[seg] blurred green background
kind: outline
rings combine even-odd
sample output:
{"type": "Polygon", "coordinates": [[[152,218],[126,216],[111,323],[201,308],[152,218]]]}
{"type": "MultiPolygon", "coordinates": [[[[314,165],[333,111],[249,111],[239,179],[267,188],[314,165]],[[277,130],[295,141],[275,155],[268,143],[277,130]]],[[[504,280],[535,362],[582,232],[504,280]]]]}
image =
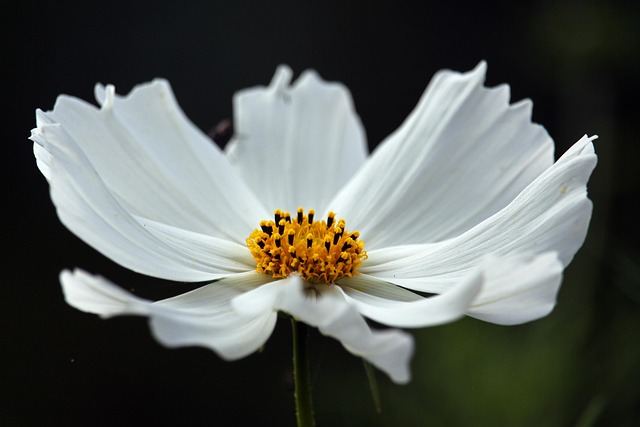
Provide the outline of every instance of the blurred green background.
{"type": "Polygon", "coordinates": [[[34,125],[34,108],[51,109],[58,93],[68,93],[92,101],[95,82],[114,83],[119,94],[128,92],[133,85],[157,77],[168,77],[185,112],[204,132],[231,115],[231,96],[239,88],[268,83],[278,63],[288,63],[297,72],[314,67],[325,79],[341,81],[350,88],[372,148],[399,125],[413,107],[435,71],[444,68],[467,71],[484,58],[489,62],[487,84],[510,83],[513,101],[527,97],[534,100],[533,120],[544,125],[555,139],[559,155],[584,134],[598,134],[599,163],[588,188],[595,207],[588,240],[566,273],[556,310],[544,320],[508,328],[467,319],[441,327],[413,331],[417,344],[411,384],[396,386],[378,372],[383,413],[375,413],[362,363],[334,341],[314,332],[311,342],[316,418],[320,426],[640,426],[640,227],[638,223],[640,61],[640,6],[634,1],[445,2],[393,3],[379,6],[365,1],[323,2],[163,2],[159,1],[39,2],[33,0],[6,4],[2,18],[2,124],[5,131],[2,176],[4,232],[2,311],[0,426],[62,425],[67,426],[180,425],[293,426],[290,325],[281,320],[263,352],[236,362],[223,362],[212,352],[197,348],[167,350],[152,340],[144,318],[120,318],[104,321],[66,306],[56,278],[60,270],[77,266],[103,275],[147,297],[161,297],[185,290],[187,286],[149,279],[124,270],[95,252],[60,225],[48,196],[48,187],[36,168],[27,136],[34,125]]]}

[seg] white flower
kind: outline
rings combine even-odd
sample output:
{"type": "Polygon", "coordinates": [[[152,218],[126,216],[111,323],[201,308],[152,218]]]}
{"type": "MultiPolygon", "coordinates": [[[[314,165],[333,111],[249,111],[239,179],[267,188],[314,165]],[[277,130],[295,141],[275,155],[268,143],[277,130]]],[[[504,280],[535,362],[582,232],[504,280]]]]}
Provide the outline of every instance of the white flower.
{"type": "Polygon", "coordinates": [[[74,233],[115,262],[142,274],[183,282],[213,282],[196,290],[158,302],[145,301],[100,278],[79,270],[62,272],[61,281],[67,302],[78,309],[107,317],[123,314],[148,315],[154,336],[167,347],[199,345],[211,348],[227,360],[252,354],[266,342],[281,310],[341,341],[347,350],[368,360],[399,383],[409,381],[413,342],[410,335],[398,329],[371,330],[364,318],[394,327],[416,328],[451,322],[465,315],[500,324],[517,324],[540,318],[552,311],[563,271],[584,241],[592,210],[585,185],[596,163],[591,137],[583,137],[554,163],[553,142],[543,127],[530,123],[532,103],[527,100],[510,105],[507,85],[489,89],[483,86],[486,65],[482,62],[470,73],[438,72],[407,121],[368,157],[364,132],[346,87],[322,81],[314,72],[306,72],[291,86],[291,69],[279,67],[270,85],[243,90],[234,97],[235,137],[223,152],[183,116],[166,81],[158,80],[139,86],[126,97],[115,96],[113,86],[95,87],[100,109],[75,98],[60,95],[52,112],[37,111],[37,128],[31,133],[38,165],[51,186],[51,195],[61,221],[74,233]],[[270,224],[275,209],[291,212],[291,220],[270,224]],[[308,214],[313,208],[318,229],[310,231],[308,214]],[[300,221],[296,218],[299,205],[304,207],[300,221]]]}

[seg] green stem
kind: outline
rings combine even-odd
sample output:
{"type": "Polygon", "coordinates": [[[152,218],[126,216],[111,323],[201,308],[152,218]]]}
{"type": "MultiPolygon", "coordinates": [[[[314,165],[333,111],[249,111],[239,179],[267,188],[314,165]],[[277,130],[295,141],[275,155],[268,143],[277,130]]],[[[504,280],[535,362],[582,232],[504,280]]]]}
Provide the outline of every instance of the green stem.
{"type": "Polygon", "coordinates": [[[292,318],[293,346],[293,360],[295,387],[295,399],[297,423],[298,427],[311,427],[315,426],[313,411],[309,369],[308,344],[308,328],[306,324],[298,322],[292,318]]]}
{"type": "Polygon", "coordinates": [[[374,370],[371,364],[364,359],[362,359],[364,366],[365,370],[369,383],[370,389],[376,412],[379,414],[382,412],[382,405],[374,370]]]}

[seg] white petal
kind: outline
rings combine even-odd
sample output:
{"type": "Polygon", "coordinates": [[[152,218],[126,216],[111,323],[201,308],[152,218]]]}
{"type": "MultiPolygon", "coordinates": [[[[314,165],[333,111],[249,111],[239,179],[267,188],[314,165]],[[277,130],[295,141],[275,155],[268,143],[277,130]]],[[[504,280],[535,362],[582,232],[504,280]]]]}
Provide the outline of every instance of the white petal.
{"type": "Polygon", "coordinates": [[[148,315],[149,311],[146,305],[146,302],[130,294],[122,289],[99,277],[90,275],[82,270],[76,270],[73,272],[66,270],[60,274],[60,280],[67,303],[79,310],[90,313],[97,314],[104,318],[108,318],[113,316],[129,314],[136,315],[148,315]]]}
{"type": "Polygon", "coordinates": [[[132,216],[108,190],[100,177],[84,154],[59,124],[44,124],[33,135],[34,140],[46,148],[49,156],[42,161],[47,163],[52,199],[62,222],[77,235],[109,258],[130,269],[151,276],[180,281],[205,281],[252,269],[250,261],[247,257],[248,251],[239,244],[220,239],[183,231],[167,226],[162,228],[154,223],[132,216]]]}
{"type": "MultiPolygon", "coordinates": [[[[38,144],[34,142],[33,147],[34,155],[36,159],[37,166],[45,178],[49,181],[50,179],[50,168],[51,156],[49,152],[45,148],[38,144]]],[[[32,139],[37,138],[35,130],[32,130],[32,139]]]]}
{"type": "Polygon", "coordinates": [[[555,305],[557,293],[561,283],[563,267],[556,253],[550,252],[535,257],[528,255],[488,259],[483,270],[485,281],[480,294],[476,299],[467,314],[472,317],[489,322],[507,325],[519,324],[538,319],[549,314],[555,305]]]}
{"type": "Polygon", "coordinates": [[[533,182],[504,209],[458,237],[437,243],[420,245],[408,245],[368,251],[368,258],[363,264],[359,271],[405,287],[425,292],[440,293],[459,282],[464,275],[487,255],[504,256],[531,253],[557,252],[563,266],[567,266],[584,241],[591,215],[592,204],[587,197],[586,184],[597,160],[593,150],[592,139],[585,136],[563,155],[556,163],[533,182]]]}
{"type": "Polygon", "coordinates": [[[315,209],[320,214],[328,209],[327,204],[337,191],[354,173],[364,161],[367,151],[364,130],[354,110],[352,99],[347,89],[342,85],[323,81],[315,72],[305,71],[294,85],[290,86],[292,72],[288,67],[282,66],[277,69],[270,86],[252,88],[238,92],[234,98],[234,114],[236,139],[228,145],[227,154],[229,159],[269,210],[280,209],[294,212],[300,205],[307,209],[315,209]]]}
{"type": "Polygon", "coordinates": [[[234,299],[232,304],[237,311],[248,315],[260,313],[266,310],[281,310],[310,325],[315,326],[324,334],[335,338],[342,342],[345,348],[355,355],[361,356],[386,373],[397,383],[407,383],[410,378],[409,362],[413,352],[413,339],[407,334],[398,330],[387,330],[381,331],[371,330],[364,319],[353,305],[349,304],[338,287],[330,285],[307,286],[300,278],[294,276],[287,279],[267,284],[234,299]]]}
{"type": "MultiPolygon", "coordinates": [[[[103,106],[99,109],[75,98],[64,96],[59,97],[52,112],[37,111],[38,126],[60,122],[68,138],[55,140],[60,145],[76,144],[93,166],[94,171],[80,171],[76,178],[82,180],[85,173],[97,173],[115,198],[132,214],[174,226],[242,243],[247,235],[266,214],[262,206],[228,163],[222,152],[184,116],[175,100],[169,84],[161,79],[149,84],[138,86],[125,98],[116,96],[112,87],[96,86],[96,93],[103,106]]],[[[38,142],[50,151],[49,147],[55,142],[44,139],[38,142]]]]}
{"type": "Polygon", "coordinates": [[[187,263],[189,260],[194,268],[211,272],[234,273],[238,273],[255,270],[256,263],[246,246],[226,240],[170,226],[141,218],[136,218],[141,225],[149,232],[161,241],[169,246],[177,252],[179,257],[187,263]]]}
{"type": "Polygon", "coordinates": [[[67,302],[77,309],[107,317],[130,314],[148,316],[152,331],[157,340],[167,347],[193,346],[197,345],[212,349],[222,357],[229,360],[238,359],[254,352],[264,344],[270,335],[276,322],[276,313],[266,312],[253,316],[241,316],[234,312],[230,305],[231,299],[264,282],[264,276],[256,273],[247,273],[230,277],[179,296],[154,303],[137,297],[128,293],[105,279],[77,270],[72,273],[68,271],[61,272],[61,281],[67,302]]]}
{"type": "Polygon", "coordinates": [[[332,208],[359,230],[369,249],[395,245],[441,241],[459,235],[503,208],[544,170],[553,163],[553,143],[543,127],[531,123],[531,101],[524,101],[509,106],[509,87],[505,85],[490,89],[483,86],[486,64],[482,63],[471,72],[462,74],[446,71],[436,74],[417,106],[401,127],[378,147],[364,166],[331,204],[332,208]]]}
{"type": "Polygon", "coordinates": [[[479,271],[475,271],[467,277],[459,284],[445,293],[427,298],[422,297],[407,291],[402,292],[399,287],[385,282],[370,276],[360,274],[346,280],[341,280],[340,284],[348,301],[357,307],[364,316],[384,324],[397,327],[420,327],[433,326],[450,322],[464,316],[473,301],[480,291],[482,283],[482,277],[479,271]]]}

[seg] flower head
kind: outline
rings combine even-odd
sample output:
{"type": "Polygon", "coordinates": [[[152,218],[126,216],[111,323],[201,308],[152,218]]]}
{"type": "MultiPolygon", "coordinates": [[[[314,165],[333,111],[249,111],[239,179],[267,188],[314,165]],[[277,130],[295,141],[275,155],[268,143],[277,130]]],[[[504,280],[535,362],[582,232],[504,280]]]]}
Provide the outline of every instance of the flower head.
{"type": "Polygon", "coordinates": [[[554,163],[553,142],[543,127],[531,123],[531,101],[509,104],[509,87],[484,88],[485,63],[468,73],[438,72],[409,118],[368,156],[365,134],[346,87],[322,81],[314,72],[305,72],[291,85],[291,69],[279,66],[269,86],[243,90],[234,97],[234,137],[223,152],[183,116],[166,81],[158,80],[137,87],[126,97],[116,96],[112,86],[95,87],[100,109],[75,98],[60,95],[52,112],[37,111],[37,125],[31,136],[38,165],[51,186],[51,195],[61,221],[74,233],[115,262],[142,274],[184,282],[210,282],[194,291],[156,302],[142,299],[101,278],[79,270],[62,272],[61,281],[67,302],[78,309],[108,317],[127,313],[147,316],[156,339],[168,346],[201,345],[212,349],[225,359],[237,359],[258,350],[270,336],[280,310],[341,341],[347,350],[370,361],[398,383],[409,381],[413,342],[410,335],[398,329],[372,330],[364,318],[394,327],[413,328],[448,323],[465,315],[500,324],[517,324],[540,318],[552,311],[563,271],[584,241],[592,210],[585,187],[596,161],[591,137],[584,136],[554,163]]]}

